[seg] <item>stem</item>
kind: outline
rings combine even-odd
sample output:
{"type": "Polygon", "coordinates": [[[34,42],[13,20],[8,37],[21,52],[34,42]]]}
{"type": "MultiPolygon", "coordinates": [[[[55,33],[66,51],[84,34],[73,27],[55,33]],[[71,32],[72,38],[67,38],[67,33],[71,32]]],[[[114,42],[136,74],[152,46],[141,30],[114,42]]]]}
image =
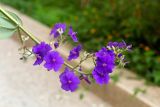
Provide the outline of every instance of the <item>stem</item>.
{"type": "Polygon", "coordinates": [[[64,65],[70,68],[71,69],[73,69],[73,66],[72,66],[66,62],[64,62],[64,65]]]}
{"type": "MultiPolygon", "coordinates": [[[[41,40],[40,40],[31,34],[30,32],[26,31],[26,29],[24,29],[22,25],[21,25],[13,18],[12,17],[12,16],[8,14],[5,10],[0,7],[0,12],[4,15],[12,22],[17,25],[18,31],[20,34],[20,29],[21,30],[32,39],[35,43],[40,44],[41,40]]],[[[64,65],[70,68],[70,69],[74,69],[75,68],[66,62],[64,62],[64,65]]],[[[80,72],[79,71],[75,69],[76,72],[80,72]]],[[[85,74],[84,72],[83,74],[85,74]]],[[[20,35],[20,36],[21,36],[22,35],[20,35]]],[[[20,38],[21,40],[21,37],[20,38]]],[[[86,72],[86,74],[87,74],[87,73],[86,72]]]]}
{"type": "Polygon", "coordinates": [[[85,58],[80,60],[79,64],[74,67],[73,70],[77,68],[79,66],[86,60],[91,57],[93,57],[91,56],[93,55],[89,56],[89,53],[85,58]]]}
{"type": "Polygon", "coordinates": [[[20,29],[19,28],[18,26],[17,30],[18,28],[18,33],[22,46],[24,44],[23,41],[20,29]]]}
{"type": "Polygon", "coordinates": [[[35,43],[40,44],[40,40],[27,31],[20,25],[19,28],[32,39],[35,43]]]}

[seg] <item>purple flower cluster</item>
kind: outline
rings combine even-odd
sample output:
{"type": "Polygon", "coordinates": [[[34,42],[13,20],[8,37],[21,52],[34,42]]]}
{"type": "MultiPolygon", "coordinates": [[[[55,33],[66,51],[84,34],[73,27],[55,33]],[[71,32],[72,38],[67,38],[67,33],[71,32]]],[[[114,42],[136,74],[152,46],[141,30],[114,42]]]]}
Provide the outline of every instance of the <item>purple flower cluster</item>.
{"type": "MultiPolygon", "coordinates": [[[[90,54],[91,53],[87,53],[88,57],[83,52],[84,60],[82,57],[78,65],[74,67],[70,66],[66,61],[65,63],[63,58],[58,51],[52,49],[50,45],[44,42],[41,42],[41,43],[34,46],[33,47],[32,51],[35,55],[36,56],[36,60],[33,65],[40,65],[44,60],[44,66],[48,71],[53,70],[56,72],[60,70],[63,64],[67,66],[64,71],[59,76],[61,84],[61,88],[67,91],[71,91],[71,92],[75,91],[78,87],[80,83],[80,79],[85,81],[89,84],[91,84],[90,78],[91,80],[91,78],[95,80],[97,84],[101,85],[105,84],[109,84],[108,83],[110,79],[110,73],[112,73],[114,68],[118,61],[121,65],[123,65],[128,62],[124,61],[125,57],[123,54],[124,51],[128,51],[131,49],[131,45],[127,45],[124,41],[120,42],[109,42],[107,46],[100,49],[98,52],[90,54]],[[93,73],[86,73],[82,72],[81,63],[88,58],[92,58],[93,59],[95,63],[95,67],[92,72],[93,73]]],[[[50,35],[54,35],[53,36],[56,40],[54,44],[55,49],[59,47],[59,45],[63,44],[66,38],[63,38],[63,34],[65,33],[66,29],[66,24],[62,23],[56,23],[51,31],[50,35]]],[[[76,59],[80,56],[80,52],[82,49],[82,45],[79,44],[71,49],[69,53],[68,60],[69,61],[76,59]]],[[[76,36],[78,32],[74,32],[72,27],[70,25],[69,29],[68,34],[72,39],[74,42],[78,42],[78,40],[76,36]]]]}
{"type": "Polygon", "coordinates": [[[32,51],[36,56],[37,59],[36,60],[34,64],[35,65],[39,65],[43,62],[45,55],[53,48],[49,47],[51,46],[45,43],[46,42],[41,42],[40,44],[33,46],[32,51]]]}
{"type": "MultiPolygon", "coordinates": [[[[60,70],[60,69],[64,63],[64,60],[58,52],[54,50],[52,52],[52,49],[50,45],[45,43],[46,42],[41,42],[41,43],[34,46],[33,47],[32,51],[36,56],[37,59],[36,60],[34,64],[35,65],[40,65],[44,60],[45,62],[44,66],[48,71],[53,70],[56,72],[60,70]]],[[[62,84],[62,89],[73,92],[74,91],[77,89],[80,82],[80,79],[74,73],[74,71],[72,71],[68,68],[66,68],[64,72],[60,75],[60,80],[62,84]]],[[[52,36],[57,40],[54,43],[54,45],[55,49],[59,47],[60,43],[63,43],[63,34],[65,33],[67,26],[66,28],[66,24],[62,23],[56,23],[50,33],[50,35],[54,35],[52,36]]],[[[81,45],[77,45],[71,50],[69,56],[68,55],[68,60],[70,61],[79,57],[80,52],[82,48],[82,46],[81,45]]],[[[78,40],[76,36],[77,34],[77,32],[74,32],[72,26],[70,26],[69,29],[68,35],[71,37],[74,42],[78,42],[78,40]]]]}
{"type": "MultiPolygon", "coordinates": [[[[49,71],[53,69],[55,72],[59,71],[63,64],[64,64],[64,60],[59,53],[60,52],[54,51],[50,51],[53,49],[49,46],[51,45],[46,44],[45,42],[41,42],[41,43],[34,46],[33,47],[32,51],[35,55],[37,59],[36,60],[34,64],[35,65],[40,65],[44,60],[45,62],[44,67],[49,71]]],[[[74,91],[77,89],[79,84],[80,84],[80,80],[74,73],[74,71],[72,71],[68,68],[66,68],[64,72],[60,75],[60,81],[62,85],[63,86],[61,86],[64,90],[73,92],[74,91]]],[[[70,60],[78,58],[80,50],[81,50],[81,45],[79,45],[75,47],[70,51],[69,61],[70,60]]]]}
{"type": "Polygon", "coordinates": [[[123,67],[128,63],[125,59],[125,57],[124,52],[129,51],[130,53],[132,46],[133,45],[128,45],[123,41],[121,42],[109,42],[107,46],[107,47],[109,50],[113,50],[115,54],[117,62],[120,63],[118,65],[123,67]]]}
{"type": "Polygon", "coordinates": [[[109,41],[108,46],[113,47],[123,48],[126,47],[126,43],[123,41],[121,42],[110,42],[109,41]]]}
{"type": "Polygon", "coordinates": [[[69,68],[65,68],[65,70],[60,76],[61,88],[67,91],[71,91],[71,92],[75,91],[78,87],[78,86],[80,83],[80,82],[79,78],[75,75],[73,71],[72,72],[69,68]]]}
{"type": "Polygon", "coordinates": [[[95,57],[96,55],[96,65],[92,73],[94,80],[95,78],[96,83],[101,84],[99,85],[106,84],[107,84],[109,80],[109,73],[112,73],[113,69],[115,66],[115,55],[113,51],[109,50],[107,50],[104,46],[102,49],[97,52],[96,51],[95,57]]]}
{"type": "Polygon", "coordinates": [[[121,41],[123,42],[109,42],[107,45],[108,48],[114,48],[112,47],[120,49],[125,49],[129,51],[131,51],[132,45],[128,45],[124,42],[126,41],[121,41]]]}
{"type": "Polygon", "coordinates": [[[41,42],[40,44],[33,46],[32,52],[35,54],[37,59],[36,60],[34,64],[32,65],[40,65],[43,61],[43,59],[46,63],[45,62],[44,67],[48,69],[49,70],[53,69],[54,71],[58,71],[60,69],[64,62],[63,58],[61,57],[59,53],[55,51],[50,51],[53,49],[49,46],[51,45],[46,44],[45,42],[41,42]]]}

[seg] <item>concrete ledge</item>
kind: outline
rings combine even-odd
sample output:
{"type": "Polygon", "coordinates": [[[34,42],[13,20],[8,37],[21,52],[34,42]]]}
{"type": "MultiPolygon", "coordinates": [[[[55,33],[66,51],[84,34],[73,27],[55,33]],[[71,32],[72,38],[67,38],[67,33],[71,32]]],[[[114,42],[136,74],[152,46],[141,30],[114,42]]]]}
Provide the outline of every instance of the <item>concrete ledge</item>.
{"type": "MultiPolygon", "coordinates": [[[[111,83],[110,85],[106,86],[98,86],[94,84],[94,85],[89,86],[90,90],[97,96],[105,101],[109,102],[112,106],[117,107],[150,107],[148,106],[155,107],[159,107],[160,105],[160,87],[154,86],[145,86],[144,84],[144,80],[127,79],[129,78],[127,77],[133,77],[137,76],[135,74],[124,69],[120,71],[123,72],[120,78],[120,82],[119,80],[118,83],[114,84],[111,83]],[[141,87],[146,89],[146,93],[141,93],[139,94],[135,97],[132,96],[135,88],[138,88],[136,87],[141,87]]],[[[2,5],[8,10],[14,11],[19,16],[20,16],[24,23],[25,28],[32,33],[42,40],[44,40],[48,41],[48,36],[50,29],[42,24],[28,17],[9,7],[2,5]]],[[[68,47],[64,47],[60,50],[59,51],[66,57],[69,55],[67,54],[70,46],[66,46],[68,47]]],[[[90,69],[94,66],[93,65],[87,62],[82,66],[86,69],[90,69]]]]}

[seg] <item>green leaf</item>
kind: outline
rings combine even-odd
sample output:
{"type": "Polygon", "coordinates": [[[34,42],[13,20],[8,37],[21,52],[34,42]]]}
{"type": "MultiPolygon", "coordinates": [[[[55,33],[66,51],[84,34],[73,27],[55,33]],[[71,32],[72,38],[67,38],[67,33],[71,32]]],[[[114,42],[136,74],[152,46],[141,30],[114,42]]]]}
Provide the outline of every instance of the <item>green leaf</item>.
{"type": "Polygon", "coordinates": [[[7,11],[9,15],[10,14],[12,17],[13,18],[17,21],[19,25],[22,25],[22,21],[16,14],[9,11],[7,11]]]}
{"type": "Polygon", "coordinates": [[[9,20],[5,17],[1,16],[3,17],[0,16],[0,27],[10,29],[16,29],[14,28],[18,27],[9,20]]]}
{"type": "MultiPolygon", "coordinates": [[[[3,27],[8,28],[12,28],[12,29],[17,27],[17,25],[10,21],[6,16],[1,13],[0,14],[0,26],[3,27]]],[[[14,13],[7,11],[8,14],[14,19],[15,19],[16,22],[20,25],[22,25],[22,22],[20,18],[14,13]]]]}
{"type": "Polygon", "coordinates": [[[15,33],[16,29],[7,29],[3,27],[0,27],[0,39],[5,39],[10,37],[15,33]]]}
{"type": "Polygon", "coordinates": [[[22,25],[22,22],[20,18],[15,14],[11,12],[7,11],[10,16],[17,22],[18,25],[15,24],[16,23],[14,23],[5,16],[4,14],[0,13],[0,39],[4,39],[12,36],[17,29],[17,26],[20,25],[22,25]]]}

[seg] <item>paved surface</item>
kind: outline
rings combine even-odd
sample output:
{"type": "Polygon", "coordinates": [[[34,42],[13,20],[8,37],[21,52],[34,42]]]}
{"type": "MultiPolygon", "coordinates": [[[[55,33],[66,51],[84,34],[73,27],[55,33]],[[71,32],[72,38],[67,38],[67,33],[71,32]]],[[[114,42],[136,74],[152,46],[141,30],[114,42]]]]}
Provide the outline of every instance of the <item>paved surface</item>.
{"type": "Polygon", "coordinates": [[[32,64],[34,60],[32,58],[25,62],[19,60],[20,56],[18,51],[19,45],[11,39],[7,39],[9,40],[1,40],[0,43],[0,69],[1,67],[0,74],[0,107],[109,107],[109,105],[104,102],[99,98],[95,96],[91,93],[87,91],[84,91],[82,88],[76,92],[72,93],[68,92],[66,92],[60,89],[60,84],[58,78],[59,73],[52,72],[48,72],[42,67],[36,67],[32,66],[32,64]],[[79,96],[83,91],[84,97],[81,101],[79,98],[79,96]]]}

